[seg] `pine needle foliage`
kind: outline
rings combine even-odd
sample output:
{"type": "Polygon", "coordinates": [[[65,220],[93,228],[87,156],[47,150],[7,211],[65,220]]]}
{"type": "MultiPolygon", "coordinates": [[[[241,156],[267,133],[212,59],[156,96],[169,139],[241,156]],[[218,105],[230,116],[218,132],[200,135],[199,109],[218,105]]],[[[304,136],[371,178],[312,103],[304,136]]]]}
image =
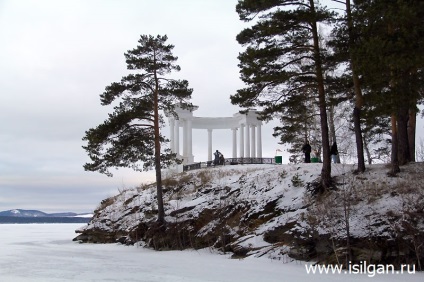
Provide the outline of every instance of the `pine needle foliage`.
{"type": "Polygon", "coordinates": [[[189,87],[187,80],[170,79],[169,74],[180,70],[180,66],[176,64],[178,58],[172,54],[173,45],[167,44],[167,36],[141,35],[136,49],[128,50],[125,54],[127,69],[134,72],[125,76],[118,82],[111,83],[100,96],[101,105],[106,106],[116,103],[112,111],[104,122],[96,127],[89,129],[83,139],[88,144],[83,146],[92,161],[83,165],[86,171],[96,171],[111,176],[110,168],[126,167],[139,171],[155,169],[156,173],[158,200],[158,221],[163,222],[164,218],[161,181],[161,169],[175,163],[180,163],[175,154],[171,153],[170,149],[165,147],[168,140],[161,134],[160,129],[164,123],[162,113],[167,112],[175,115],[174,107],[178,105],[184,108],[193,107],[189,101],[192,91],[189,87]]]}

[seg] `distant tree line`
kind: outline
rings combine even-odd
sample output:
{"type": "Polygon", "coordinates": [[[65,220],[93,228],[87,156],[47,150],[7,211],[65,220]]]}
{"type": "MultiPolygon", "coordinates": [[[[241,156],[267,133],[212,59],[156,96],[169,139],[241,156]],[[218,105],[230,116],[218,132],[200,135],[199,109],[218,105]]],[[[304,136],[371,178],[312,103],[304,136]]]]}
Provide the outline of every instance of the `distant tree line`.
{"type": "Polygon", "coordinates": [[[279,119],[280,125],[274,128],[274,136],[279,137],[282,144],[290,144],[291,161],[297,162],[302,144],[308,139],[322,156],[321,191],[328,189],[331,184],[331,172],[330,143],[335,142],[346,143],[341,150],[350,151],[357,164],[357,172],[366,171],[365,158],[370,163],[376,158],[388,156],[391,164],[390,175],[395,175],[400,171],[399,167],[415,160],[415,137],[418,106],[423,101],[424,31],[424,0],[354,0],[332,0],[338,9],[329,9],[316,0],[239,0],[236,9],[241,21],[250,22],[251,26],[241,31],[236,40],[247,48],[238,56],[241,78],[246,86],[231,96],[231,102],[244,108],[259,108],[263,120],[279,119]],[[355,144],[348,144],[353,136],[355,144]]]}

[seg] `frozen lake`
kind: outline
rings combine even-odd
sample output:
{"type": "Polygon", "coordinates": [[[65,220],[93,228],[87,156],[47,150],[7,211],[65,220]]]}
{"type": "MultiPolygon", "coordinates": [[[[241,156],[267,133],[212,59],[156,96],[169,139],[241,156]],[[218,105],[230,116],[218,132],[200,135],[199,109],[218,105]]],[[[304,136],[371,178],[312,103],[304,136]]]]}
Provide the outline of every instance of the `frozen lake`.
{"type": "Polygon", "coordinates": [[[262,282],[275,281],[338,281],[342,279],[348,281],[424,281],[424,273],[408,274],[386,274],[376,275],[371,278],[364,274],[307,274],[304,262],[286,264],[280,261],[274,261],[264,258],[249,258],[241,260],[230,259],[225,255],[220,255],[208,250],[169,251],[159,252],[140,247],[114,244],[81,244],[71,241],[75,236],[74,230],[82,224],[0,224],[0,282],[32,281],[126,281],[177,282],[181,281],[192,282],[214,281],[243,282],[258,281],[262,282]]]}

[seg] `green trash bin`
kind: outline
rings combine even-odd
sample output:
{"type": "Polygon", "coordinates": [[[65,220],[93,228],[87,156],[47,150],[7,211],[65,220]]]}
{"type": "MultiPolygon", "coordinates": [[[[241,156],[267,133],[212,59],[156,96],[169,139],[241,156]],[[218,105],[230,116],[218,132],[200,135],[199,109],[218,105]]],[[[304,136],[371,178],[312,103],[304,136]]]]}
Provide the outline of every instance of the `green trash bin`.
{"type": "Polygon", "coordinates": [[[275,163],[278,164],[282,164],[282,156],[275,156],[275,163]]]}
{"type": "Polygon", "coordinates": [[[312,157],[311,159],[311,163],[318,163],[319,162],[319,158],[317,157],[312,157]]]}

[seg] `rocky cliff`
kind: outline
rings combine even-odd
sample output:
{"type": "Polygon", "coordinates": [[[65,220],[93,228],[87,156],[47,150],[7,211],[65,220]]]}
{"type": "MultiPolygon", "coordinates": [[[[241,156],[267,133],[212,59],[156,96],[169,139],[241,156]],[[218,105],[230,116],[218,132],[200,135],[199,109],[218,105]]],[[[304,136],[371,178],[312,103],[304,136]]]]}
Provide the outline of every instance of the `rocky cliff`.
{"type": "Polygon", "coordinates": [[[333,165],[334,189],[322,195],[315,193],[314,184],[320,173],[321,164],[277,165],[256,165],[230,166],[186,172],[164,180],[164,198],[166,214],[166,225],[157,225],[156,220],[157,209],[154,184],[123,190],[117,195],[102,201],[88,225],[76,231],[79,235],[73,240],[94,243],[110,243],[119,242],[127,244],[139,243],[158,250],[211,247],[233,253],[234,257],[255,256],[265,256],[276,259],[314,260],[324,263],[344,263],[348,261],[366,261],[370,263],[414,263],[420,269],[424,258],[424,166],[421,162],[405,166],[397,178],[387,177],[385,165],[374,165],[369,167],[366,173],[354,175],[352,166],[339,164],[333,165]]]}

